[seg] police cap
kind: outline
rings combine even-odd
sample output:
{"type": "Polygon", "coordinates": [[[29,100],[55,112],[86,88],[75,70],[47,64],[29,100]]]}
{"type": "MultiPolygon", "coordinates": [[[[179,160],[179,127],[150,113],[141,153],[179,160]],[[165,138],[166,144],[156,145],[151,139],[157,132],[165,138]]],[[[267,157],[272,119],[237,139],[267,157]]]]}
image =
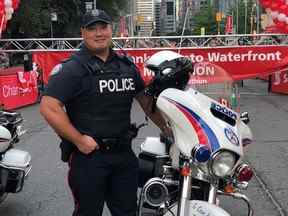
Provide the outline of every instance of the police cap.
{"type": "Polygon", "coordinates": [[[97,22],[103,22],[107,24],[111,24],[112,23],[112,19],[111,18],[105,11],[97,9],[90,11],[84,14],[84,16],[82,18],[81,26],[84,28],[88,27],[96,23],[97,22]]]}

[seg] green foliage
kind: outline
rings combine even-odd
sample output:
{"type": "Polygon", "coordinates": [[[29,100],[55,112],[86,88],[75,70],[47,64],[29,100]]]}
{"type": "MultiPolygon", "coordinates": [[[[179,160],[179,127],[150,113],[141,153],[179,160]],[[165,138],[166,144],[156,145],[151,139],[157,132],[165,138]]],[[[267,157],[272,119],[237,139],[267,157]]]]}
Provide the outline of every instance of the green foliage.
{"type": "Polygon", "coordinates": [[[216,15],[216,13],[213,7],[209,4],[208,3],[207,7],[203,8],[193,19],[195,23],[195,27],[193,29],[193,34],[200,35],[201,33],[201,28],[204,27],[205,27],[205,34],[209,35],[212,34],[216,34],[217,32],[217,24],[215,19],[216,15]]]}
{"type": "MultiPolygon", "coordinates": [[[[20,6],[17,11],[14,12],[13,17],[8,23],[8,28],[3,36],[7,38],[39,38],[43,37],[47,38],[51,37],[52,29],[54,37],[79,37],[81,17],[85,11],[85,6],[84,1],[80,0],[24,0],[20,2],[20,6]],[[57,22],[51,22],[51,13],[53,12],[57,13],[57,22]]],[[[114,21],[118,20],[119,12],[127,6],[127,0],[116,0],[118,1],[110,0],[101,1],[97,0],[97,8],[106,10],[112,17],[114,21]]]]}

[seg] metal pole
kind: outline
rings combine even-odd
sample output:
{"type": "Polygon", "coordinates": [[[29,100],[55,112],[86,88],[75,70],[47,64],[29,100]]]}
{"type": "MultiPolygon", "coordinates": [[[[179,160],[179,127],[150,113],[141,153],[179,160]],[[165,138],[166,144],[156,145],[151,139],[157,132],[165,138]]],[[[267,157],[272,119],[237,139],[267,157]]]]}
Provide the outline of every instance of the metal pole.
{"type": "Polygon", "coordinates": [[[240,33],[239,32],[239,4],[238,0],[236,0],[236,34],[240,33]]]}
{"type": "Polygon", "coordinates": [[[131,15],[130,20],[130,27],[131,35],[133,38],[134,34],[134,5],[133,0],[131,0],[130,3],[130,11],[131,15]]]}
{"type": "Polygon", "coordinates": [[[244,29],[244,34],[247,34],[247,12],[248,14],[247,5],[247,0],[244,1],[245,7],[245,16],[244,14],[245,19],[244,22],[245,20],[244,29]]]}
{"type": "Polygon", "coordinates": [[[51,38],[53,38],[53,22],[54,21],[50,20],[50,26],[51,34],[51,38]]]}
{"type": "Polygon", "coordinates": [[[96,6],[96,1],[98,0],[94,0],[94,9],[98,8],[96,6]]]}
{"type": "MultiPolygon", "coordinates": [[[[186,26],[186,24],[190,8],[189,5],[186,10],[184,21],[182,31],[180,42],[179,47],[180,48],[182,47],[183,37],[185,32],[186,26]]],[[[179,54],[180,50],[179,48],[178,52],[179,54]]]]}
{"type": "Polygon", "coordinates": [[[256,1],[256,31],[258,35],[260,31],[260,8],[259,3],[260,2],[256,1]]]}

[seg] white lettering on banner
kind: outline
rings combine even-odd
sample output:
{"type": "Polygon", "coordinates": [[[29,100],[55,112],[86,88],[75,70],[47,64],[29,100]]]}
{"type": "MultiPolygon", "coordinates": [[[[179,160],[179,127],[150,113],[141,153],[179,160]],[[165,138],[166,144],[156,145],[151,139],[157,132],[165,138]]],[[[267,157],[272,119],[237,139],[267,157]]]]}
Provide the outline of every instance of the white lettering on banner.
{"type": "Polygon", "coordinates": [[[200,64],[197,64],[194,68],[194,70],[193,75],[196,76],[201,76],[205,75],[208,76],[213,75],[211,76],[215,75],[215,68],[213,66],[209,66],[202,64],[204,65],[200,64]]]}
{"type": "Polygon", "coordinates": [[[190,78],[192,79],[189,79],[188,85],[192,85],[199,84],[203,85],[204,84],[208,84],[208,81],[203,79],[196,79],[190,78]]]}
{"type": "Polygon", "coordinates": [[[191,61],[194,63],[198,62],[196,63],[203,62],[204,61],[204,57],[201,55],[190,54],[190,56],[185,56],[186,57],[190,58],[188,57],[190,57],[191,61]]]}
{"type": "Polygon", "coordinates": [[[22,93],[22,94],[25,93],[30,93],[32,92],[32,88],[23,88],[15,86],[4,85],[2,88],[3,97],[6,98],[13,96],[16,96],[22,93]]]}
{"type": "Polygon", "coordinates": [[[141,64],[147,61],[151,56],[149,55],[148,57],[147,52],[146,54],[145,52],[143,56],[131,56],[131,58],[132,58],[134,63],[137,64],[141,64]]]}
{"type": "Polygon", "coordinates": [[[284,81],[283,79],[283,83],[288,83],[288,73],[285,73],[283,77],[284,81]]]}
{"type": "Polygon", "coordinates": [[[106,89],[110,92],[118,92],[127,91],[131,91],[135,90],[134,80],[131,78],[122,78],[121,80],[115,79],[103,80],[99,80],[99,88],[101,93],[103,93],[104,89],[106,89]]]}
{"type": "Polygon", "coordinates": [[[147,76],[150,77],[155,75],[155,73],[151,70],[145,67],[144,68],[143,76],[147,76]]]}
{"type": "Polygon", "coordinates": [[[230,52],[226,54],[222,54],[218,52],[214,53],[208,53],[208,60],[211,62],[232,62],[257,61],[280,61],[281,59],[282,53],[279,51],[272,53],[254,53],[251,50],[246,53],[242,54],[237,54],[230,52]]]}
{"type": "Polygon", "coordinates": [[[276,72],[274,75],[274,80],[273,85],[277,85],[284,84],[288,83],[288,72],[284,73],[280,72],[276,72]]]}

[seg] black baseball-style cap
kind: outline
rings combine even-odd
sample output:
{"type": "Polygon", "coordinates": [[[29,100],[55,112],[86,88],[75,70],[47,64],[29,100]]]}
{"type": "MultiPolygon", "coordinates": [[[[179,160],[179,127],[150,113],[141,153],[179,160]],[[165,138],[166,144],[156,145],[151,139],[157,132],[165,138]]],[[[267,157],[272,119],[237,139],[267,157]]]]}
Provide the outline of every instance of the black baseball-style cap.
{"type": "Polygon", "coordinates": [[[97,9],[90,11],[84,14],[84,16],[82,18],[81,26],[83,27],[87,27],[92,25],[97,22],[103,22],[107,24],[111,24],[112,23],[112,19],[111,18],[105,11],[97,9]]]}

